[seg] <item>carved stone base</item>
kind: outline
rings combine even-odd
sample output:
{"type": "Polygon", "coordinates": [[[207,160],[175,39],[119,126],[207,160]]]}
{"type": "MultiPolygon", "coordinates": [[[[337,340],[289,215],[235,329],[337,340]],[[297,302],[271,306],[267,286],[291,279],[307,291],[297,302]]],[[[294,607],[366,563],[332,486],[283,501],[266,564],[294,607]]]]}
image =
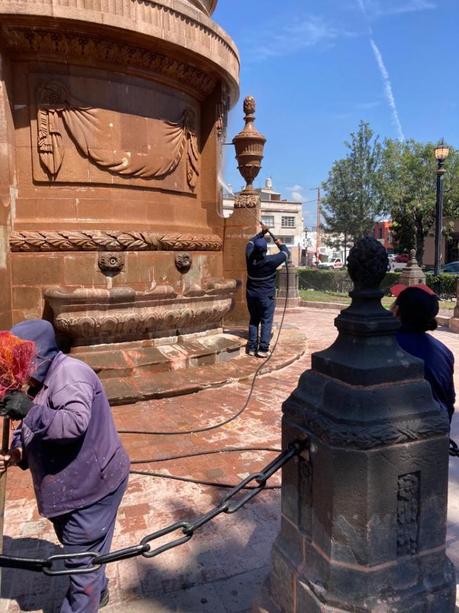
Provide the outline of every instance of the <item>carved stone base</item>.
{"type": "MultiPolygon", "coordinates": [[[[251,379],[260,365],[260,361],[245,354],[246,340],[241,331],[231,334],[218,331],[181,336],[165,339],[153,339],[128,343],[100,345],[89,347],[76,347],[71,351],[71,355],[88,363],[97,373],[103,383],[111,405],[129,404],[138,401],[193,393],[205,388],[222,386],[231,382],[251,379]]],[[[261,375],[283,368],[297,359],[304,353],[306,346],[304,337],[298,329],[284,331],[272,359],[261,369],[261,375]]]]}

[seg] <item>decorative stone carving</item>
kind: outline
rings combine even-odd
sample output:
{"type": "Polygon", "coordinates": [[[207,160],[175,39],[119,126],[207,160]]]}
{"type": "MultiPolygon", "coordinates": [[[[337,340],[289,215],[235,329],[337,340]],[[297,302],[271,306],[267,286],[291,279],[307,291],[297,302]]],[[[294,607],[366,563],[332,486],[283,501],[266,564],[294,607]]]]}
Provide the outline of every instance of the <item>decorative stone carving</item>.
{"type": "Polygon", "coordinates": [[[12,252],[42,252],[65,251],[179,251],[185,250],[194,251],[220,251],[222,247],[222,239],[216,235],[198,235],[175,233],[130,232],[114,231],[84,230],[86,231],[44,231],[36,232],[30,231],[12,232],[10,236],[10,247],[12,252]]]}
{"type": "MultiPolygon", "coordinates": [[[[103,342],[121,342],[159,337],[174,334],[184,334],[220,326],[223,318],[230,309],[232,300],[231,292],[225,289],[220,292],[207,291],[203,288],[198,296],[177,296],[173,288],[167,285],[156,287],[153,291],[145,292],[136,291],[131,288],[120,287],[109,290],[89,288],[81,288],[70,292],[64,288],[51,288],[45,291],[44,297],[53,311],[55,328],[71,338],[75,345],[90,345],[103,342]]],[[[223,284],[231,283],[234,291],[236,282],[221,279],[223,284]]]]}
{"type": "Polygon", "coordinates": [[[354,283],[355,290],[365,289],[370,291],[378,288],[387,271],[388,263],[388,258],[387,253],[382,245],[371,237],[365,237],[359,241],[351,250],[348,259],[348,273],[354,283]]]}
{"type": "Polygon", "coordinates": [[[215,9],[218,0],[181,0],[197,8],[205,13],[205,14],[210,15],[215,9]]]}
{"type": "Polygon", "coordinates": [[[218,138],[222,141],[226,141],[226,134],[227,128],[228,114],[230,107],[230,98],[229,91],[225,84],[222,84],[220,101],[218,102],[216,112],[216,127],[218,138]]]}
{"type": "Polygon", "coordinates": [[[190,269],[192,264],[192,258],[190,254],[186,253],[176,254],[175,260],[175,264],[178,271],[183,274],[187,273],[190,269]]]}
{"type": "Polygon", "coordinates": [[[295,441],[309,440],[310,473],[292,464],[284,466],[282,478],[282,520],[280,533],[274,542],[270,575],[265,584],[261,602],[252,610],[289,613],[320,611],[350,612],[454,611],[456,585],[453,566],[446,556],[445,545],[448,475],[449,421],[433,398],[429,383],[425,380],[422,362],[401,349],[394,336],[400,322],[380,304],[383,293],[378,286],[387,269],[387,253],[375,238],[359,240],[349,255],[349,271],[355,287],[351,292],[352,304],[334,320],[340,334],[330,347],[312,355],[312,368],[301,375],[297,388],[283,404],[283,449],[295,441]]]}
{"type": "Polygon", "coordinates": [[[412,249],[410,252],[410,259],[405,268],[403,269],[399,279],[399,283],[409,286],[415,285],[421,283],[425,283],[426,277],[424,273],[417,263],[416,256],[416,250],[412,249]]]}
{"type": "Polygon", "coordinates": [[[398,480],[397,507],[397,552],[398,556],[415,555],[418,551],[419,533],[420,493],[420,472],[415,472],[399,476],[398,480]]]}
{"type": "Polygon", "coordinates": [[[250,208],[257,205],[258,201],[254,197],[259,197],[254,190],[253,183],[261,168],[261,162],[263,158],[266,139],[256,128],[254,124],[255,118],[256,103],[254,97],[250,96],[245,98],[243,107],[245,115],[245,126],[243,130],[233,138],[233,143],[235,147],[239,170],[246,182],[246,186],[243,191],[239,194],[239,201],[235,207],[240,208],[250,208]]]}
{"type": "Polygon", "coordinates": [[[37,93],[38,125],[38,150],[41,162],[48,172],[50,179],[55,180],[61,168],[64,159],[65,151],[61,132],[65,129],[81,154],[98,167],[118,176],[145,179],[161,179],[173,173],[184,158],[186,165],[186,176],[189,187],[194,191],[199,175],[199,155],[197,142],[194,111],[186,108],[179,123],[162,121],[164,135],[160,138],[162,145],[161,156],[154,151],[147,153],[103,151],[100,146],[100,135],[106,133],[110,122],[104,110],[87,106],[72,98],[66,86],[58,81],[51,81],[39,86],[37,93]],[[169,153],[165,157],[164,150],[169,153]]]}
{"type": "Polygon", "coordinates": [[[255,208],[259,205],[260,201],[260,196],[256,191],[250,192],[243,192],[237,193],[234,202],[234,207],[239,209],[240,208],[255,208]]]}
{"type": "Polygon", "coordinates": [[[7,46],[13,50],[33,54],[39,51],[42,55],[48,53],[54,59],[62,57],[81,57],[94,63],[101,63],[137,69],[143,73],[147,71],[167,81],[177,81],[203,99],[212,93],[216,85],[216,80],[214,76],[195,67],[159,53],[127,44],[102,39],[85,34],[84,38],[76,33],[51,31],[34,28],[19,28],[4,26],[2,30],[2,34],[7,46]]]}
{"type": "Polygon", "coordinates": [[[101,272],[108,276],[114,276],[120,273],[124,268],[125,262],[125,258],[124,253],[116,252],[118,253],[108,253],[104,252],[99,254],[98,261],[98,265],[101,272]]]}

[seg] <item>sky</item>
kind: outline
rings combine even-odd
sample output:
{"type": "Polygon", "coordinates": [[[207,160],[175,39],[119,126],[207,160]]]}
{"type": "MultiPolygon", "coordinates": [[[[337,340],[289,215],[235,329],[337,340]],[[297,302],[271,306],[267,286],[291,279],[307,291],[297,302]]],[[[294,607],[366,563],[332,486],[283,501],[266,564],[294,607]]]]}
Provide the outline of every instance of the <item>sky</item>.
{"type": "MultiPolygon", "coordinates": [[[[346,154],[345,142],[361,120],[368,121],[379,138],[409,139],[436,142],[442,138],[459,148],[459,0],[273,0],[220,0],[212,17],[235,41],[241,56],[241,98],[230,113],[227,140],[231,141],[243,126],[242,100],[252,94],[257,100],[257,128],[268,138],[262,167],[255,184],[261,186],[271,176],[274,189],[281,192],[284,198],[307,201],[304,207],[305,226],[315,225],[315,217],[314,190],[326,178],[333,162],[346,154]]],[[[236,191],[243,186],[232,147],[225,147],[224,181],[236,191]]]]}

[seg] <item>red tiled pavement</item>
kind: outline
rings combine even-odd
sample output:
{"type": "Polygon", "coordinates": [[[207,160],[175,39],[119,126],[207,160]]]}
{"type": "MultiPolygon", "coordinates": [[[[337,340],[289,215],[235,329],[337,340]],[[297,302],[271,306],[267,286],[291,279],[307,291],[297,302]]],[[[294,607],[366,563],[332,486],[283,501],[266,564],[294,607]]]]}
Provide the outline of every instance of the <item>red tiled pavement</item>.
{"type": "MultiPolygon", "coordinates": [[[[152,560],[136,558],[108,566],[112,603],[107,612],[128,612],[241,613],[249,611],[253,597],[268,571],[271,546],[279,527],[279,489],[264,492],[236,514],[220,516],[204,527],[187,543],[152,560]]],[[[311,352],[326,348],[337,335],[332,323],[337,312],[302,309],[287,316],[286,327],[298,326],[308,337],[308,350],[303,357],[283,370],[259,377],[250,406],[239,418],[220,428],[198,434],[174,436],[123,435],[123,440],[132,459],[150,460],[167,456],[233,447],[279,447],[281,404],[296,386],[299,375],[309,366],[311,352]]],[[[120,510],[113,548],[135,544],[145,535],[180,519],[193,519],[216,504],[226,490],[208,486],[148,476],[132,475],[120,510]]],[[[218,423],[234,415],[242,406],[249,390],[249,383],[236,383],[222,388],[205,390],[189,396],[151,401],[113,409],[119,429],[144,430],[187,430],[218,423]]],[[[56,541],[49,523],[37,515],[29,474],[11,468],[8,478],[5,551],[15,555],[44,556],[56,551],[56,541]]],[[[149,462],[132,468],[207,481],[234,483],[268,463],[275,453],[264,451],[248,451],[211,455],[183,460],[149,462]]],[[[65,591],[66,579],[8,570],[3,572],[1,612],[53,610],[65,591]]],[[[448,537],[450,556],[459,567],[459,460],[453,459],[451,469],[450,523],[448,537]]],[[[439,330],[438,335],[459,356],[459,335],[439,330]]],[[[453,428],[459,432],[458,419],[453,428]]]]}

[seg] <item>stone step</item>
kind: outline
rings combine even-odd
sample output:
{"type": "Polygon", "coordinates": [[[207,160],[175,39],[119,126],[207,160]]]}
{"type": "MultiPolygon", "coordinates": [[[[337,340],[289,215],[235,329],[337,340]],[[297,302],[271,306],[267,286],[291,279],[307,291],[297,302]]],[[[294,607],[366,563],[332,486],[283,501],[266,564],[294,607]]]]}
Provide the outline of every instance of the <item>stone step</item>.
{"type": "MultiPolygon", "coordinates": [[[[130,376],[111,377],[102,380],[110,402],[113,406],[133,403],[144,400],[176,396],[193,393],[211,387],[218,387],[232,382],[250,379],[264,362],[260,358],[244,355],[231,360],[194,368],[184,368],[151,374],[144,370],[141,374],[130,376]]],[[[285,367],[300,357],[306,351],[306,337],[297,330],[283,330],[281,338],[271,358],[262,367],[259,374],[266,374],[285,367]]]]}

